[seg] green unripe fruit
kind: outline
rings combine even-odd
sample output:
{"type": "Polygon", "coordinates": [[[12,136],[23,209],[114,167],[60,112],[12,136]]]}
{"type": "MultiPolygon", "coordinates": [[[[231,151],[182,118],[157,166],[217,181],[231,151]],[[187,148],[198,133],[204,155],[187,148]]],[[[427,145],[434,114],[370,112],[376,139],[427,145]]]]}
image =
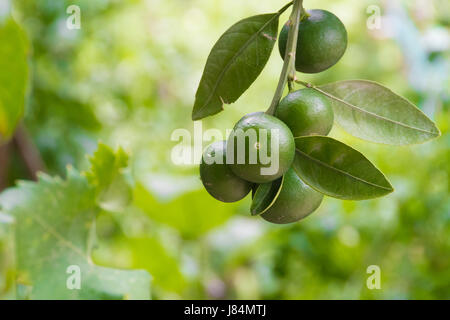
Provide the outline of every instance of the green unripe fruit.
{"type": "Polygon", "coordinates": [[[284,122],[291,130],[294,136],[297,137],[311,135],[322,135],[326,136],[330,131],[333,125],[334,115],[330,101],[325,96],[311,88],[306,88],[288,94],[279,104],[276,111],[276,116],[284,122]]]}
{"type": "Polygon", "coordinates": [[[241,179],[233,174],[226,162],[226,141],[220,141],[212,144],[205,149],[200,166],[200,177],[205,188],[211,196],[223,202],[234,202],[242,199],[249,193],[252,187],[251,183],[241,179]]]}
{"type": "MultiPolygon", "coordinates": [[[[298,33],[298,39],[296,51],[296,69],[301,72],[308,73],[317,73],[326,70],[338,62],[345,52],[347,45],[347,33],[344,25],[334,14],[325,10],[316,9],[308,11],[309,16],[304,18],[300,23],[298,33]]],[[[279,36],[279,50],[282,58],[284,59],[290,25],[285,24],[279,36]]]]}
{"type": "Polygon", "coordinates": [[[298,176],[292,168],[286,172],[278,197],[268,210],[260,216],[267,221],[278,224],[286,224],[296,222],[304,218],[316,210],[320,205],[323,199],[323,195],[305,184],[298,176]]]}
{"type": "Polygon", "coordinates": [[[256,183],[263,183],[275,180],[283,175],[290,167],[293,161],[295,154],[295,147],[294,138],[289,128],[280,120],[275,117],[262,112],[248,114],[238,121],[230,135],[227,145],[227,160],[232,171],[240,178],[256,183]]]}

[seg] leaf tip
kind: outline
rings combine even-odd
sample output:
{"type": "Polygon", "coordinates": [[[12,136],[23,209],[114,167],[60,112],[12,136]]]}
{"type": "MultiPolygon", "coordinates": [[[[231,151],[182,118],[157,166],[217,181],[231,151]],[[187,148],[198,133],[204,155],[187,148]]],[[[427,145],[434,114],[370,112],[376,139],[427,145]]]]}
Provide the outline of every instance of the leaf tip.
{"type": "Polygon", "coordinates": [[[436,132],[435,133],[435,137],[433,138],[437,138],[441,136],[442,134],[439,128],[435,125],[436,132]]]}
{"type": "Polygon", "coordinates": [[[395,189],[387,178],[385,176],[385,179],[387,186],[385,189],[386,189],[386,191],[385,195],[392,193],[396,190],[395,189]]]}
{"type": "Polygon", "coordinates": [[[198,115],[194,110],[192,113],[192,120],[195,121],[202,119],[202,116],[198,115]]]}

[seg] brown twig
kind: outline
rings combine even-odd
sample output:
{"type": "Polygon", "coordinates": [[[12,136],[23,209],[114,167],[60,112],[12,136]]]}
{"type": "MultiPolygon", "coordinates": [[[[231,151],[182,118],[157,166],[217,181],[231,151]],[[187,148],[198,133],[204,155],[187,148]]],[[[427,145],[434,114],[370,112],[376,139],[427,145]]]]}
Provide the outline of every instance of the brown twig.
{"type": "Polygon", "coordinates": [[[9,142],[6,143],[0,146],[0,191],[4,190],[8,185],[8,172],[10,155],[10,151],[11,147],[9,142]]]}
{"type": "Polygon", "coordinates": [[[45,165],[42,159],[39,151],[34,144],[28,134],[25,127],[23,125],[19,125],[13,138],[13,142],[17,149],[26,166],[30,176],[33,180],[37,180],[37,172],[41,171],[45,171],[45,165]]]}

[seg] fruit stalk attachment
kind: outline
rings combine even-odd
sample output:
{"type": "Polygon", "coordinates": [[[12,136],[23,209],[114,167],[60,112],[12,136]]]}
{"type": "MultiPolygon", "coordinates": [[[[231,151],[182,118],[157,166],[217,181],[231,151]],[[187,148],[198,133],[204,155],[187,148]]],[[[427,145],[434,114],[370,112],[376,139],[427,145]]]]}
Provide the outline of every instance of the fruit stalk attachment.
{"type": "Polygon", "coordinates": [[[332,95],[327,92],[322,90],[313,84],[296,79],[295,82],[296,83],[301,85],[307,88],[310,88],[334,100],[340,101],[341,102],[346,103],[346,102],[332,95]]]}
{"type": "Polygon", "coordinates": [[[278,85],[271,104],[269,108],[266,113],[270,115],[274,115],[277,107],[282,96],[286,83],[289,83],[289,88],[291,83],[296,80],[295,60],[298,37],[298,30],[301,18],[304,14],[303,4],[303,0],[294,0],[293,9],[290,17],[289,22],[292,26],[289,31],[287,43],[287,48],[284,59],[284,62],[278,85]]]}

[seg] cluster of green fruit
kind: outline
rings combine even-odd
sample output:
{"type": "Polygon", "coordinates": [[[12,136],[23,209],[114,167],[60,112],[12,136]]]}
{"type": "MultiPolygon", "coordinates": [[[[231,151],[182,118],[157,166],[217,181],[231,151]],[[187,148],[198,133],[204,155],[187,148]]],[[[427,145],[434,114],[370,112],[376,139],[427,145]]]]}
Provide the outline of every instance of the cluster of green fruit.
{"type": "MultiPolygon", "coordinates": [[[[322,202],[323,194],[313,189],[299,178],[292,166],[296,153],[295,138],[314,135],[327,136],[333,126],[334,116],[331,103],[327,97],[311,88],[305,88],[288,94],[278,105],[274,116],[263,112],[258,112],[245,115],[235,126],[229,137],[230,144],[225,141],[215,142],[205,149],[200,166],[201,179],[207,191],[215,198],[224,202],[234,202],[242,199],[253,189],[252,215],[259,215],[267,221],[280,224],[296,222],[314,212],[322,202]],[[249,131],[255,131],[256,143],[250,143],[250,139],[245,140],[244,153],[244,161],[238,162],[238,133],[247,137],[249,131]],[[265,150],[268,155],[276,156],[277,170],[268,174],[262,174],[264,168],[270,167],[273,163],[266,163],[259,156],[259,150],[265,150]],[[271,140],[276,131],[278,145],[275,153],[272,147],[271,140]],[[248,159],[251,153],[258,154],[257,159],[253,163],[248,159]],[[268,132],[263,138],[262,131],[268,132]],[[226,157],[232,155],[232,160],[226,157]]],[[[344,53],[347,45],[347,35],[344,25],[334,14],[324,10],[311,10],[301,19],[298,30],[298,38],[295,61],[295,70],[307,73],[318,73],[336,64],[344,53]]],[[[286,23],[279,36],[279,46],[280,54],[284,59],[290,24],[286,23]]]]}
{"type": "Polygon", "coordinates": [[[225,202],[239,201],[252,191],[251,213],[274,223],[292,223],[310,215],[320,204],[324,195],[345,200],[364,200],[385,196],[393,191],[393,187],[381,171],[362,154],[350,146],[328,136],[334,122],[353,136],[373,142],[401,146],[421,143],[440,136],[440,130],[423,112],[406,99],[380,84],[366,80],[345,80],[318,86],[296,79],[296,72],[317,73],[325,70],[336,64],[343,55],[347,46],[347,33],[343,24],[336,16],[325,10],[304,11],[303,0],[293,0],[275,13],[252,16],[240,21],[228,29],[215,44],[208,58],[197,92],[192,114],[192,120],[198,120],[222,112],[224,104],[235,103],[257,78],[266,65],[278,37],[280,53],[284,60],[277,88],[269,108],[265,113],[259,112],[246,115],[236,124],[227,141],[214,143],[205,150],[200,167],[201,178],[206,189],[213,197],[225,202]],[[292,5],[291,17],[277,38],[279,16],[292,5]],[[301,83],[306,89],[293,91],[293,82],[301,83]],[[281,99],[287,83],[290,94],[281,99]]]}

